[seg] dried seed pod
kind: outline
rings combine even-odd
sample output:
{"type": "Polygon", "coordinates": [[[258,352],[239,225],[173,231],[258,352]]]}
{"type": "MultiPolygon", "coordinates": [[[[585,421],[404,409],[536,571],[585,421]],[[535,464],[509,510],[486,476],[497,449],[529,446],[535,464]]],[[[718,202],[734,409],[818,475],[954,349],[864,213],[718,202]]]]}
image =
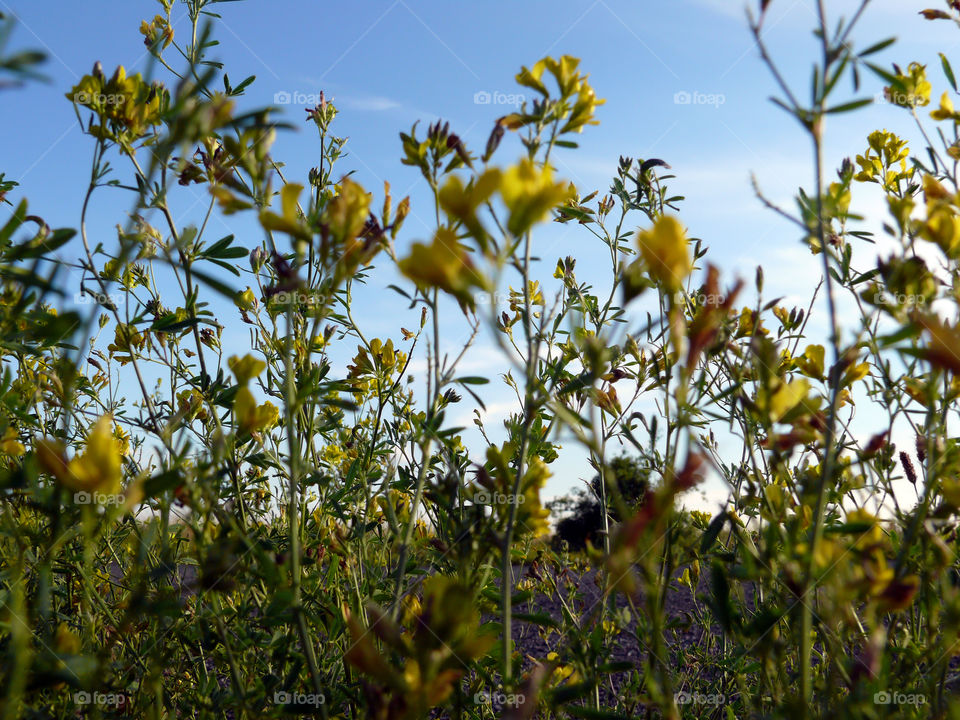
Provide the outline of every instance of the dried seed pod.
{"type": "Polygon", "coordinates": [[[916,485],[918,477],[912,460],[904,450],[899,453],[899,458],[907,479],[911,484],[916,485]]]}

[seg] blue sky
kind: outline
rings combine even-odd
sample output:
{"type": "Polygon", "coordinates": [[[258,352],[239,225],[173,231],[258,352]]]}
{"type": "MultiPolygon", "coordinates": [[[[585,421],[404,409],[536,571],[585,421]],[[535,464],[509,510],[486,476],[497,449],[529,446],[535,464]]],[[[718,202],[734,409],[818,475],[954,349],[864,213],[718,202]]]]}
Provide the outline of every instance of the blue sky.
{"type": "MultiPolygon", "coordinates": [[[[672,184],[686,199],[680,212],[692,235],[703,238],[725,277],[753,278],[756,264],[765,265],[767,295],[801,299],[819,279],[819,259],[802,247],[794,230],[762,207],[749,189],[752,172],[770,198],[789,206],[798,186],[811,186],[810,151],[800,127],[767,100],[776,90],[750,36],[740,0],[672,0],[660,3],[619,0],[572,2],[564,0],[457,2],[390,0],[338,3],[309,0],[248,0],[210,6],[222,15],[214,36],[221,42],[211,56],[224,63],[234,85],[250,74],[258,77],[239,104],[246,109],[272,104],[286,94],[316,95],[322,89],[340,109],[339,129],[350,138],[341,168],[381,198],[383,180],[390,180],[395,197],[411,194],[414,210],[400,237],[400,248],[426,237],[431,214],[417,171],[400,163],[399,131],[443,117],[474,151],[481,152],[495,118],[512,110],[515,72],[548,54],[579,56],[599,96],[608,102],[597,111],[601,125],[584,130],[579,150],[555,154],[558,174],[575,182],[583,193],[607,189],[619,155],[667,160],[678,177],[672,184]]],[[[81,132],[65,92],[99,60],[108,74],[117,65],[145,71],[149,61],[137,27],[160,10],[149,0],[70,2],[63,0],[0,0],[0,10],[20,18],[12,46],[42,48],[51,56],[44,69],[51,82],[3,92],[1,172],[23,184],[18,191],[51,226],[77,226],[93,147],[81,132]]],[[[900,41],[876,58],[883,63],[927,62],[936,97],[946,88],[935,52],[941,49],[960,67],[959,33],[949,23],[928,23],[917,14],[930,0],[874,0],[853,40],[861,48],[893,35],[900,41]]],[[[764,35],[788,79],[805,92],[815,51],[810,32],[815,22],[813,0],[773,0],[764,35]]],[[[827,130],[828,168],[863,149],[869,131],[882,126],[914,137],[907,113],[880,103],[862,112],[832,118],[827,130]]],[[[548,278],[558,256],[575,255],[582,278],[602,271],[599,249],[591,236],[573,225],[546,227],[536,242],[548,278]]],[[[281,133],[274,150],[289,179],[302,179],[317,160],[317,142],[300,104],[283,107],[299,131],[281,133]]],[[[415,315],[382,289],[396,278],[381,271],[358,303],[358,314],[369,318],[372,334],[393,335],[415,315]]],[[[93,206],[90,229],[111,241],[114,224],[124,222],[130,199],[103,192],[93,206]]],[[[560,493],[590,474],[580,457],[562,465],[549,490],[560,493]]],[[[261,239],[248,222],[223,217],[216,238],[231,231],[246,245],[261,239]]],[[[200,221],[205,205],[182,196],[180,224],[200,221]]],[[[479,349],[476,369],[497,370],[497,354],[486,341],[479,349]]],[[[877,227],[878,199],[865,191],[853,206],[875,216],[870,228],[877,227]]],[[[493,414],[507,412],[510,397],[502,390],[490,389],[493,414]]],[[[176,7],[174,29],[182,41],[190,28],[184,8],[176,7]]],[[[882,93],[882,83],[865,74],[859,97],[882,93]]],[[[833,16],[855,8],[853,0],[827,2],[833,16]]],[[[500,150],[501,163],[520,156],[519,144],[500,150]]],[[[455,338],[458,325],[454,311],[446,313],[446,330],[455,338]]],[[[228,337],[242,344],[243,332],[228,327],[228,337]]],[[[189,190],[202,200],[204,189],[189,190]]]]}

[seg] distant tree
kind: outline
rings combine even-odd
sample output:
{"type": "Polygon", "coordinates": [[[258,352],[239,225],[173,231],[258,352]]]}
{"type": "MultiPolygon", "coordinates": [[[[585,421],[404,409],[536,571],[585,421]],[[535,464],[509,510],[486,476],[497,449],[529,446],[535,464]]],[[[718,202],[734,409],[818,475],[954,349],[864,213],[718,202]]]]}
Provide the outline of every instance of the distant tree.
{"type": "MultiPolygon", "coordinates": [[[[552,513],[565,516],[556,524],[555,542],[565,541],[572,550],[585,550],[588,539],[595,547],[602,542],[603,516],[600,500],[602,479],[599,473],[589,482],[589,490],[582,489],[573,494],[555,499],[548,505],[552,513]]],[[[641,459],[625,454],[612,459],[609,465],[620,494],[625,504],[632,509],[638,505],[650,488],[649,470],[641,459]]],[[[608,512],[612,521],[619,523],[622,519],[612,503],[608,503],[608,512]]]]}

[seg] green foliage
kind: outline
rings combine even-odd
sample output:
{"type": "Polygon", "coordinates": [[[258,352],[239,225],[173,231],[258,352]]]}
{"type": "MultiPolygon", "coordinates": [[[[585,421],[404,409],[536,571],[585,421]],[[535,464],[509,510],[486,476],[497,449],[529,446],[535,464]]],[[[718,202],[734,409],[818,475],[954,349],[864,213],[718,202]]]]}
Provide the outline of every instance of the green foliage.
{"type": "MultiPolygon", "coordinates": [[[[334,718],[804,718],[955,717],[960,600],[956,538],[960,499],[960,446],[952,432],[960,390],[960,177],[960,119],[948,91],[927,111],[935,82],[956,91],[953,69],[942,55],[943,83],[917,63],[886,70],[871,59],[889,40],[856,50],[853,29],[870,4],[835,24],[818,2],[818,58],[808,99],[786,82],[763,38],[767,1],[749,22],[781,92],[776,102],[794,117],[815,151],[815,187],[799,191],[795,212],[761,200],[788,220],[822,264],[827,336],[807,331],[816,303],[791,308],[765,298],[762,269],[747,302],[742,283],[723,281],[703,242],[688,237],[666,161],[623,157],[605,195],[555,178],[552,162],[594,123],[598,99],[575,57],[543,58],[516,76],[538,98],[497,121],[481,154],[443,122],[399,136],[402,161],[419,169],[436,211],[428,241],[408,243],[403,228],[411,203],[367,192],[341,167],[346,142],[334,104],[323,96],[308,115],[318,135],[320,162],[301,182],[288,181],[270,149],[281,126],[272,108],[239,109],[253,77],[234,85],[211,55],[215,0],[183,0],[193,28],[187,43],[172,31],[173,0],[161,0],[162,13],[140,27],[154,62],[168,72],[169,85],[97,66],[68,93],[94,152],[79,230],[51,229],[0,174],[0,321],[0,709],[1,717],[282,717],[294,712],[334,718]],[[938,130],[919,152],[892,131],[872,132],[828,184],[822,154],[825,115],[856,111],[865,74],[881,78],[895,112],[938,130]],[[475,417],[487,450],[471,456],[450,409],[493,379],[459,371],[485,327],[497,337],[508,369],[500,377],[518,401],[501,428],[475,417]],[[588,553],[572,553],[551,542],[544,488],[561,455],[560,438],[587,454],[597,476],[576,512],[593,515],[588,553]],[[547,222],[576,224],[610,263],[599,289],[577,277],[575,258],[558,258],[552,278],[536,275],[534,240],[547,222]],[[374,262],[406,276],[398,291],[419,320],[385,337],[372,337],[353,300],[379,271],[374,262]],[[93,242],[86,227],[90,201],[104,193],[126,194],[131,208],[112,241],[93,242]],[[890,210],[880,256],[854,212],[864,182],[881,188],[890,210]],[[729,486],[731,496],[716,515],[677,508],[712,473],[729,486]],[[213,215],[248,217],[262,233],[256,237],[211,236],[213,215]],[[442,355],[441,316],[455,318],[471,330],[457,351],[442,355]],[[248,347],[223,347],[226,323],[246,325],[248,347]],[[203,193],[202,221],[179,226],[195,202],[180,186],[203,193]],[[878,425],[872,437],[859,437],[851,423],[857,410],[878,425]],[[63,289],[68,268],[82,274],[72,304],[63,289]],[[860,316],[841,326],[841,295],[860,316]],[[69,248],[83,252],[77,264],[56,259],[69,248]],[[410,383],[415,358],[426,383],[410,383]],[[505,299],[485,307],[479,292],[505,299]]],[[[0,27],[0,71],[24,77],[40,56],[6,54],[0,27]]],[[[954,2],[924,17],[957,20],[954,2]]]]}

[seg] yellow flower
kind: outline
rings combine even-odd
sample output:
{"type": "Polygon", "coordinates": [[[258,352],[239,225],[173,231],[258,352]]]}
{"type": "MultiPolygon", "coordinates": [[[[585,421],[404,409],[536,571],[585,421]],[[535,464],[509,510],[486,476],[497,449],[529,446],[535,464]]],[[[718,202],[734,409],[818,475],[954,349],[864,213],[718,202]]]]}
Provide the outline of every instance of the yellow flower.
{"type": "Polygon", "coordinates": [[[928,216],[926,221],[920,228],[921,237],[938,245],[948,257],[955,257],[960,247],[960,220],[957,216],[956,210],[946,203],[938,202],[931,204],[928,208],[928,216]]]}
{"type": "Polygon", "coordinates": [[[338,467],[346,457],[346,455],[341,447],[335,444],[324,446],[323,452],[322,450],[320,458],[332,466],[338,467]]]}
{"type": "Polygon", "coordinates": [[[108,345],[108,350],[111,354],[115,355],[121,364],[125,364],[132,360],[132,356],[135,350],[142,350],[146,343],[146,338],[136,328],[133,324],[118,323],[115,329],[115,335],[114,342],[108,345]]]}
{"type": "MultiPolygon", "coordinates": [[[[960,373],[960,334],[957,327],[944,322],[935,314],[917,316],[915,320],[929,333],[929,341],[925,346],[920,348],[920,356],[926,359],[934,366],[951,370],[955,373],[960,373]]],[[[913,378],[909,378],[905,389],[913,398],[925,406],[927,402],[919,382],[913,385],[909,382],[913,378]]]]}
{"type": "Polygon", "coordinates": [[[120,452],[122,456],[126,456],[129,452],[130,448],[130,444],[129,433],[124,430],[120,425],[114,423],[113,430],[113,435],[117,443],[120,452]]]}
{"type": "Polygon", "coordinates": [[[21,457],[26,451],[24,445],[19,442],[17,430],[13,427],[9,427],[0,440],[0,452],[13,457],[21,457]]]}
{"type": "Polygon", "coordinates": [[[260,375],[266,367],[266,363],[248,354],[241,358],[237,356],[231,356],[228,360],[228,365],[235,375],[239,384],[243,385],[247,384],[250,380],[260,375]]]}
{"type": "Polygon", "coordinates": [[[156,15],[154,19],[148,23],[146,20],[142,21],[140,29],[140,33],[145,36],[145,44],[152,50],[162,37],[162,49],[166,49],[172,42],[174,35],[174,31],[166,18],[160,15],[156,15]]]}
{"type": "Polygon", "coordinates": [[[486,289],[488,281],[475,267],[466,250],[458,241],[454,230],[441,226],[437,231],[431,244],[414,243],[409,256],[398,263],[401,272],[422,287],[436,287],[454,296],[462,303],[472,308],[475,304],[470,288],[486,289]]]}
{"type": "Polygon", "coordinates": [[[239,389],[234,401],[234,413],[238,423],[238,430],[241,435],[264,430],[274,426],[279,421],[279,411],[277,407],[268,401],[258,406],[250,389],[245,386],[239,389]]]}
{"type": "Polygon", "coordinates": [[[824,380],[825,356],[825,351],[823,345],[809,345],[805,350],[803,355],[794,359],[794,363],[801,373],[814,379],[820,380],[824,380]]]}
{"type": "Polygon", "coordinates": [[[908,67],[906,74],[898,73],[895,77],[895,82],[884,89],[886,99],[893,104],[905,108],[913,108],[929,104],[932,87],[926,77],[925,66],[913,61],[908,67]]]}
{"type": "Polygon", "coordinates": [[[461,222],[473,237],[484,243],[487,234],[476,214],[478,209],[488,201],[501,185],[502,175],[498,169],[490,168],[465,187],[458,176],[452,174],[438,194],[440,205],[450,218],[461,222]]]}
{"type": "Polygon", "coordinates": [[[61,622],[58,626],[54,638],[54,649],[58,654],[69,655],[75,655],[80,653],[82,646],[80,638],[75,634],[65,622],[61,622]]]}
{"type": "Polygon", "coordinates": [[[46,439],[39,439],[36,444],[37,457],[42,467],[56,478],[62,485],[77,491],[95,491],[106,494],[117,494],[121,488],[122,474],[122,446],[114,434],[112,419],[110,415],[104,415],[95,424],[88,435],[83,453],[66,462],[62,445],[46,439]]]}
{"type": "Polygon", "coordinates": [[[806,398],[810,385],[806,379],[801,378],[787,383],[782,381],[777,388],[770,396],[767,404],[770,421],[779,422],[791,410],[806,398]]]}
{"type": "Polygon", "coordinates": [[[876,516],[863,509],[856,509],[847,513],[846,518],[847,523],[853,525],[864,525],[868,527],[858,534],[853,543],[854,547],[868,549],[883,542],[884,538],[884,534],[876,516]]]}
{"type": "Polygon", "coordinates": [[[339,192],[330,202],[324,215],[324,219],[332,236],[339,242],[345,242],[354,238],[359,235],[368,218],[371,199],[370,194],[366,192],[362,186],[344,177],[341,182],[339,192]]]}
{"type": "MultiPolygon", "coordinates": [[[[593,118],[595,107],[604,104],[604,100],[596,98],[593,88],[587,82],[589,76],[577,73],[580,60],[574,56],[565,55],[558,59],[546,57],[535,63],[531,70],[524,66],[515,78],[518,84],[533,89],[546,98],[550,97],[550,93],[542,78],[545,70],[550,72],[556,81],[562,103],[557,111],[559,119],[566,120],[559,132],[581,132],[583,127],[588,124],[598,124],[593,118]]],[[[526,124],[529,120],[520,113],[513,113],[500,121],[507,127],[515,129],[526,124]]]]}
{"type": "Polygon", "coordinates": [[[893,195],[888,195],[887,200],[888,206],[891,214],[896,220],[901,233],[906,233],[911,215],[915,206],[915,202],[912,196],[908,195],[902,198],[899,198],[893,195]]]}
{"type": "Polygon", "coordinates": [[[520,494],[515,497],[512,490],[516,473],[510,465],[515,449],[511,443],[505,443],[502,447],[490,446],[487,451],[487,464],[496,483],[492,496],[494,513],[504,524],[511,513],[512,504],[517,504],[516,523],[518,536],[529,533],[541,537],[549,532],[549,510],[541,505],[540,493],[551,474],[546,464],[538,457],[531,458],[520,484],[520,494]]]}
{"type": "Polygon", "coordinates": [[[675,293],[682,287],[684,279],[692,271],[692,262],[688,247],[688,242],[684,228],[676,217],[664,215],[659,218],[651,229],[640,231],[637,236],[637,244],[651,276],[668,292],[675,293]]]}
{"type": "Polygon", "coordinates": [[[298,205],[298,197],[304,186],[297,183],[286,183],[280,191],[280,197],[281,201],[280,214],[275,213],[267,209],[262,210],[259,216],[260,224],[265,230],[283,232],[300,241],[309,241],[313,234],[303,221],[298,205]]]}
{"type": "Polygon", "coordinates": [[[695,527],[702,530],[707,528],[712,519],[710,512],[695,510],[690,511],[690,516],[695,527]]]}
{"type": "Polygon", "coordinates": [[[139,73],[128,77],[123,66],[119,66],[108,82],[102,74],[86,75],[66,96],[76,104],[88,108],[111,124],[108,128],[92,125],[89,131],[96,136],[115,139],[119,142],[130,143],[144,134],[148,128],[160,124],[168,99],[168,92],[160,85],[147,85],[139,73]]]}
{"type": "MultiPolygon", "coordinates": [[[[529,281],[528,286],[528,291],[531,307],[536,305],[545,306],[545,300],[539,285],[539,281],[529,281]]],[[[525,308],[524,293],[520,290],[514,290],[511,285],[509,293],[509,307],[512,312],[517,312],[525,308]]]]}
{"type": "Polygon", "coordinates": [[[960,121],[960,115],[955,110],[953,103],[949,96],[948,92],[944,92],[941,97],[939,109],[931,111],[930,115],[932,119],[940,121],[943,120],[952,120],[956,122],[960,121]]]}
{"type": "Polygon", "coordinates": [[[254,309],[257,304],[257,300],[251,288],[248,286],[246,290],[241,293],[239,293],[235,299],[235,304],[242,310],[248,311],[254,309]]]}
{"type": "Polygon", "coordinates": [[[870,367],[868,363],[864,362],[852,365],[845,370],[839,384],[841,388],[847,387],[869,375],[870,371],[870,367]]]}
{"type": "MultiPolygon", "coordinates": [[[[571,666],[558,664],[554,669],[549,680],[550,686],[555,686],[559,685],[565,681],[569,681],[569,684],[574,684],[579,680],[579,676],[575,669],[571,666]]],[[[559,662],[559,657],[557,653],[552,651],[547,654],[546,658],[548,662],[559,662]]]]}
{"type": "Polygon", "coordinates": [[[761,513],[766,519],[771,520],[771,512],[773,518],[779,518],[783,513],[785,506],[785,489],[782,485],[776,484],[769,484],[763,487],[763,493],[769,507],[761,507],[761,513]]]}
{"type": "Polygon", "coordinates": [[[181,392],[177,395],[177,403],[178,411],[183,414],[184,418],[188,420],[198,419],[202,421],[206,420],[208,416],[207,412],[203,404],[203,396],[197,389],[189,389],[181,392]]]}
{"type": "Polygon", "coordinates": [[[539,457],[535,457],[530,460],[528,469],[524,476],[521,487],[524,500],[520,506],[517,518],[521,525],[536,536],[542,536],[549,534],[549,524],[547,520],[550,511],[541,504],[540,492],[544,487],[551,474],[545,463],[539,457]]]}
{"type": "Polygon", "coordinates": [[[914,168],[908,168],[909,147],[906,141],[901,139],[892,132],[877,130],[868,135],[869,146],[865,154],[855,157],[860,170],[853,178],[860,182],[876,182],[890,193],[897,194],[901,180],[910,180],[914,174],[914,168]]]}
{"type": "Polygon", "coordinates": [[[595,125],[600,123],[593,117],[596,106],[604,104],[605,100],[597,98],[592,87],[584,81],[581,85],[570,117],[559,132],[582,132],[583,127],[588,124],[595,125]]]}
{"type": "Polygon", "coordinates": [[[563,183],[553,183],[550,168],[537,168],[531,159],[524,159],[517,165],[510,168],[504,173],[501,184],[501,195],[509,213],[507,228],[515,237],[519,237],[529,230],[532,226],[546,217],[550,210],[565,202],[574,195],[570,185],[563,183]]]}

